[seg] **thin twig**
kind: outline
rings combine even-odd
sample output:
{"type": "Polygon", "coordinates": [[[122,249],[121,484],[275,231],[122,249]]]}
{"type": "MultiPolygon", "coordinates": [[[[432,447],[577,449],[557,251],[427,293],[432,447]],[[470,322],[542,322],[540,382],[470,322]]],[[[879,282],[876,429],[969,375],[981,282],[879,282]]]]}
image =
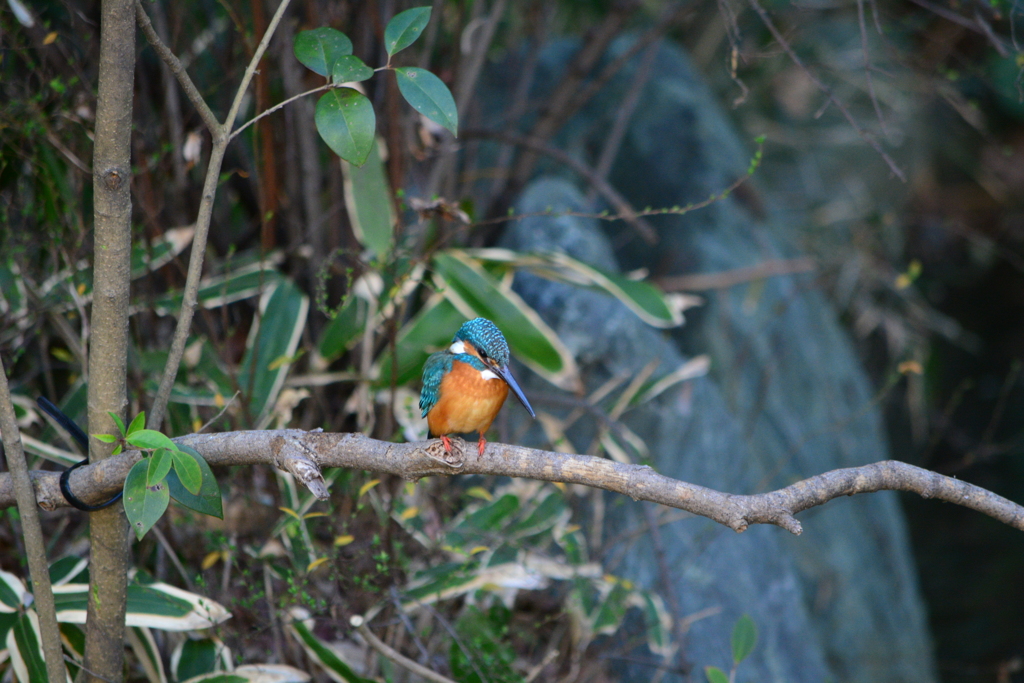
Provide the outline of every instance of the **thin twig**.
{"type": "Polygon", "coordinates": [[[407,658],[386,644],[374,635],[366,625],[362,616],[356,614],[349,619],[351,624],[373,649],[396,664],[419,676],[436,683],[454,683],[453,681],[414,661],[407,658]]]}
{"type": "Polygon", "coordinates": [[[144,33],[158,55],[169,67],[181,85],[190,101],[197,110],[210,132],[216,136],[220,129],[221,125],[212,111],[189,76],[185,68],[177,57],[161,40],[143,7],[141,0],[136,0],[136,10],[137,20],[144,33]]]}
{"type": "Polygon", "coordinates": [[[617,192],[611,185],[587,165],[561,150],[550,146],[539,140],[518,136],[496,131],[476,130],[463,131],[463,138],[474,138],[491,139],[523,147],[551,158],[569,167],[589,182],[620,215],[627,222],[633,227],[645,242],[652,244],[658,243],[658,235],[652,226],[641,218],[624,197],[617,192]]]}
{"type": "Polygon", "coordinates": [[[652,42],[633,76],[631,85],[626,95],[618,107],[615,120],[609,132],[594,170],[598,177],[606,180],[620,148],[630,121],[644,89],[650,77],[655,58],[659,52],[660,46],[657,42],[652,42]]]}
{"type": "Polygon", "coordinates": [[[247,128],[261,119],[275,112],[289,104],[308,95],[327,90],[341,87],[341,84],[329,83],[324,85],[304,92],[291,97],[285,100],[257,115],[233,131],[229,137],[229,141],[233,139],[247,128]]]}
{"type": "Polygon", "coordinates": [[[817,267],[816,261],[808,256],[798,258],[766,261],[755,266],[714,273],[705,273],[662,277],[657,280],[657,284],[666,292],[689,291],[698,291],[730,288],[736,285],[763,279],[769,277],[814,272],[817,267]]]}
{"type": "Polygon", "coordinates": [[[858,18],[863,56],[863,62],[866,80],[867,89],[883,134],[888,137],[888,133],[883,115],[875,92],[872,74],[872,67],[869,52],[864,7],[865,0],[857,0],[858,18]]]}
{"type": "MultiPolygon", "coordinates": [[[[907,182],[905,173],[883,149],[876,139],[867,131],[862,128],[846,107],[834,94],[831,89],[822,81],[807,67],[775,25],[768,14],[757,0],[748,0],[749,3],[772,34],[776,41],[788,55],[793,63],[797,65],[813,83],[840,112],[861,138],[879,154],[889,167],[892,173],[902,181],[907,182]]],[[[912,0],[919,4],[924,0],[912,0]]]]}
{"type": "MultiPolygon", "coordinates": [[[[196,221],[188,272],[181,307],[161,381],[150,411],[151,427],[160,430],[164,418],[175,378],[183,356],[195,309],[198,304],[198,293],[214,203],[222,164],[227,145],[230,141],[232,128],[248,86],[290,1],[282,0],[271,21],[244,74],[224,124],[217,124],[212,128],[213,146],[204,184],[198,215],[196,221]]],[[[172,71],[176,62],[180,68],[180,62],[167,50],[167,56],[160,54],[166,59],[173,58],[172,71]]],[[[143,12],[140,21],[148,21],[143,12]]],[[[141,7],[141,0],[137,0],[137,6],[141,7]]],[[[152,36],[159,40],[154,31],[152,36]]]]}

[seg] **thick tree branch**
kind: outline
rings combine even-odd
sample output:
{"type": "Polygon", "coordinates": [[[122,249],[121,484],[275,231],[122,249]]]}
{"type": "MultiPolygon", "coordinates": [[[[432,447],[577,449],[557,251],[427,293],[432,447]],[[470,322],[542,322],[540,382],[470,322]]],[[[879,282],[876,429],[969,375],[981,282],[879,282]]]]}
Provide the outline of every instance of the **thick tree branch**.
{"type": "MultiPolygon", "coordinates": [[[[410,480],[432,475],[476,474],[508,476],[586,485],[677,508],[709,518],[742,533],[750,524],[774,524],[798,535],[803,529],[795,514],[842,496],[886,490],[904,491],[956,504],[981,512],[1024,532],[1024,507],[980,487],[898,461],[884,461],[864,466],[829,471],[772,492],[752,495],[729,494],[663,476],[646,466],[626,465],[593,456],[565,454],[490,442],[482,458],[477,459],[467,447],[465,457],[445,453],[438,440],[413,443],[393,443],[375,440],[360,434],[273,430],[188,435],[174,440],[197,449],[212,466],[270,464],[292,473],[322,500],[330,495],[320,473],[322,468],[339,467],[395,474],[410,480]]],[[[131,466],[142,456],[138,451],[132,451],[80,469],[71,476],[72,489],[86,502],[98,502],[120,487],[131,466]]],[[[57,472],[32,472],[37,499],[48,511],[66,505],[59,491],[57,472]]],[[[0,508],[13,506],[15,497],[9,475],[3,473],[0,477],[0,508]]]]}

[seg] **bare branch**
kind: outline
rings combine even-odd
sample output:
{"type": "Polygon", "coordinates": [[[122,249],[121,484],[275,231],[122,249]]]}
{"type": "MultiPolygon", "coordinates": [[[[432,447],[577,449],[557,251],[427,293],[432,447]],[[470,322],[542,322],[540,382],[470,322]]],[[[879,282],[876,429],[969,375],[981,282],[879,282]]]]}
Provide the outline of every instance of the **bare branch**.
{"type": "Polygon", "coordinates": [[[28,561],[42,640],[42,645],[48,678],[52,681],[61,681],[66,677],[59,628],[55,611],[55,604],[48,572],[46,549],[33,490],[21,441],[20,434],[4,367],[0,359],[0,431],[3,437],[3,450],[14,489],[28,561]]]}
{"type": "MultiPolygon", "coordinates": [[[[411,443],[389,443],[358,434],[287,429],[187,435],[173,441],[193,447],[215,466],[268,464],[292,473],[317,496],[324,500],[329,494],[319,470],[336,467],[394,474],[410,480],[435,475],[476,474],[531,478],[539,480],[587,485],[691,512],[742,532],[751,524],[774,524],[798,535],[803,528],[793,515],[842,496],[886,490],[904,491],[957,504],[981,512],[1024,532],[1024,507],[980,487],[902,462],[888,461],[826,472],[775,491],[751,495],[730,494],[663,476],[646,466],[624,464],[591,456],[559,453],[489,442],[483,456],[463,458],[460,453],[446,454],[439,440],[411,443]]],[[[131,451],[79,469],[71,477],[71,486],[85,502],[96,502],[121,487],[130,467],[142,457],[138,451],[131,451]]],[[[60,492],[57,472],[31,472],[39,505],[48,511],[67,505],[60,492]]],[[[0,473],[0,509],[15,504],[10,475],[0,473]]],[[[452,441],[462,447],[466,445],[457,438],[452,441]]]]}
{"type": "MultiPolygon", "coordinates": [[[[808,68],[796,53],[772,21],[768,14],[757,0],[747,0],[778,43],[791,59],[807,76],[812,82],[841,113],[858,135],[881,156],[892,172],[903,182],[908,182],[905,173],[883,149],[875,137],[861,127],[846,107],[834,94],[831,89],[808,68]]],[[[921,0],[913,0],[919,4],[921,0]]]]}

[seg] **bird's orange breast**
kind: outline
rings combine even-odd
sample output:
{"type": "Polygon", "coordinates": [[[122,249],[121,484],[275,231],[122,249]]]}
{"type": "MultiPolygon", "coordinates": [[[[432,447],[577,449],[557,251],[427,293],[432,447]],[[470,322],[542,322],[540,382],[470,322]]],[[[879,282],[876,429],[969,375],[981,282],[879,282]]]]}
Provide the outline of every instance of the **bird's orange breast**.
{"type": "Polygon", "coordinates": [[[432,434],[439,435],[477,431],[483,434],[488,430],[507,397],[509,389],[507,384],[500,378],[485,379],[481,376],[481,372],[462,362],[454,361],[452,365],[452,371],[445,375],[439,387],[439,397],[437,402],[427,415],[428,426],[432,434]]]}

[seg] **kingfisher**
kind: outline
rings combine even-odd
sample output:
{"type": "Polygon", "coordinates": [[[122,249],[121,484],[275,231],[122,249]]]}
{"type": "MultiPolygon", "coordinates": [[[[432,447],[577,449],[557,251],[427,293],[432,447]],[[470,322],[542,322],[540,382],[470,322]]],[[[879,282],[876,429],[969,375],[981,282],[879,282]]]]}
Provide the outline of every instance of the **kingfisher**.
{"type": "Polygon", "coordinates": [[[506,340],[496,325],[486,318],[476,318],[463,324],[455,335],[449,347],[428,357],[424,366],[419,404],[432,436],[439,436],[447,453],[453,452],[448,434],[479,431],[478,457],[482,457],[486,444],[485,435],[506,399],[510,388],[531,416],[535,418],[534,411],[508,368],[510,353],[506,340]]]}

